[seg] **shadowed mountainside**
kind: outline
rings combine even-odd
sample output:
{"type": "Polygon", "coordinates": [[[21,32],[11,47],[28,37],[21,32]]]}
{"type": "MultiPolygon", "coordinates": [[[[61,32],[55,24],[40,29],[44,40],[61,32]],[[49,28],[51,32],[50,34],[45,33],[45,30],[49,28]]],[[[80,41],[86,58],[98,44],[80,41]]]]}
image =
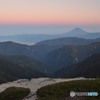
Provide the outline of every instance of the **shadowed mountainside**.
{"type": "Polygon", "coordinates": [[[14,63],[20,66],[26,66],[30,68],[32,68],[44,73],[48,72],[47,65],[44,64],[28,56],[22,55],[8,55],[10,56],[4,55],[0,55],[0,58],[2,58],[9,61],[14,63]]]}
{"type": "Polygon", "coordinates": [[[92,77],[98,77],[96,78],[100,77],[100,52],[99,54],[95,54],[89,57],[83,61],[77,64],[71,65],[73,66],[65,67],[63,68],[58,71],[54,74],[54,76],[59,77],[67,77],[65,78],[72,77],[84,77],[82,76],[90,78],[89,77],[91,78],[92,77]]]}
{"type": "Polygon", "coordinates": [[[50,52],[60,48],[67,45],[85,45],[90,44],[94,42],[98,42],[100,41],[99,37],[98,39],[88,39],[90,40],[86,39],[72,37],[68,37],[70,38],[61,38],[52,40],[42,41],[34,45],[30,46],[17,43],[11,42],[12,41],[4,42],[0,42],[0,55],[25,55],[36,59],[37,60],[41,61],[42,62],[47,54],[50,53],[50,52]]]}
{"type": "MultiPolygon", "coordinates": [[[[9,61],[6,59],[0,57],[0,83],[4,82],[11,81],[22,78],[26,78],[30,79],[34,77],[43,77],[41,76],[45,77],[47,75],[42,72],[33,67],[30,67],[23,64],[24,65],[19,65],[16,63],[14,63],[14,59],[11,59],[11,61],[9,61]]],[[[38,64],[37,68],[39,65],[38,63],[40,62],[36,63],[38,64]]]]}
{"type": "Polygon", "coordinates": [[[46,57],[44,61],[46,62],[43,62],[50,66],[55,70],[57,70],[65,66],[66,67],[67,67],[74,64],[78,63],[84,60],[88,57],[96,53],[100,53],[100,42],[96,43],[94,43],[87,45],[71,46],[71,45],[69,46],[65,46],[59,49],[53,51],[49,53],[46,57]]]}
{"type": "MultiPolygon", "coordinates": [[[[20,70],[18,69],[15,70],[22,71],[19,73],[23,73],[23,74],[26,78],[28,77],[29,79],[32,75],[32,77],[46,76],[47,75],[45,74],[50,75],[56,71],[57,71],[62,68],[68,67],[81,62],[83,61],[92,55],[98,53],[100,53],[100,39],[85,39],[73,37],[68,37],[70,38],[61,38],[50,40],[42,41],[34,45],[30,46],[17,43],[11,42],[12,41],[4,42],[0,42],[0,59],[3,59],[6,65],[6,61],[12,64],[12,63],[16,65],[15,69],[18,66],[18,68],[24,68],[20,70]],[[28,73],[32,73],[31,76],[27,76],[27,77],[24,75],[31,75],[28,73]],[[25,69],[24,71],[22,70],[25,69]],[[94,43],[95,42],[97,43],[94,43]]],[[[15,78],[11,77],[10,72],[9,75],[8,76],[6,74],[9,74],[7,73],[2,71],[4,71],[4,70],[0,70],[1,72],[1,76],[4,76],[5,74],[8,77],[9,76],[11,79],[19,78],[16,75],[15,78]]],[[[11,70],[13,70],[13,69],[12,65],[9,65],[11,70]]],[[[1,67],[0,65],[1,69],[4,65],[6,70],[6,66],[1,63],[2,65],[1,67]]],[[[7,71],[9,72],[11,71],[7,71]]],[[[22,78],[24,78],[23,76],[22,78]]]]}

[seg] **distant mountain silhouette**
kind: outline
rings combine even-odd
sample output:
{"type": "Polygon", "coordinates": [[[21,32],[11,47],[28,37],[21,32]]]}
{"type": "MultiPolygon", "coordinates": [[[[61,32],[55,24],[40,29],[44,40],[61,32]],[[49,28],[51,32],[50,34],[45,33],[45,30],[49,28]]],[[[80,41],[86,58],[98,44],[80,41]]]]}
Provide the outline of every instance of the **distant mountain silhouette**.
{"type": "Polygon", "coordinates": [[[41,34],[26,34],[18,35],[4,36],[0,36],[0,40],[1,42],[4,41],[12,41],[20,43],[29,44],[33,44],[44,40],[53,39],[65,37],[78,37],[82,38],[93,39],[100,38],[100,33],[90,33],[85,31],[80,28],[76,28],[74,29],[69,32],[58,34],[53,35],[41,34]]]}
{"type": "MultiPolygon", "coordinates": [[[[85,33],[85,31],[78,27],[74,29],[70,32],[76,32],[83,33],[81,32],[85,33]]],[[[86,33],[87,33],[87,32],[86,31],[86,33]]]]}
{"type": "Polygon", "coordinates": [[[89,33],[85,31],[80,28],[76,28],[71,31],[64,34],[62,35],[65,35],[67,37],[81,37],[89,33]]]}
{"type": "Polygon", "coordinates": [[[75,37],[68,37],[64,38],[60,38],[48,40],[42,41],[35,44],[36,45],[51,45],[49,46],[57,45],[55,46],[60,45],[58,46],[63,45],[61,46],[70,45],[84,45],[89,44],[93,42],[99,42],[100,40],[100,38],[94,39],[86,39],[75,37]]]}
{"type": "Polygon", "coordinates": [[[100,33],[89,33],[85,35],[82,37],[88,39],[93,39],[100,38],[100,33]]]}

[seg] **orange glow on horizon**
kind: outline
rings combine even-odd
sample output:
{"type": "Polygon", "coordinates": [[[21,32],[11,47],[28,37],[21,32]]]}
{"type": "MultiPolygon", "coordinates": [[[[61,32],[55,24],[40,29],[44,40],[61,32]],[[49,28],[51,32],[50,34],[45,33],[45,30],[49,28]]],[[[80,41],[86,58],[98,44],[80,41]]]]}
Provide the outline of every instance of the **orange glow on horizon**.
{"type": "Polygon", "coordinates": [[[100,24],[100,7],[99,5],[100,1],[92,0],[82,0],[84,1],[78,0],[74,0],[76,1],[70,0],[36,0],[31,0],[33,1],[25,0],[14,0],[8,1],[10,2],[3,0],[5,1],[0,1],[0,8],[1,6],[0,13],[0,24],[100,24]]]}

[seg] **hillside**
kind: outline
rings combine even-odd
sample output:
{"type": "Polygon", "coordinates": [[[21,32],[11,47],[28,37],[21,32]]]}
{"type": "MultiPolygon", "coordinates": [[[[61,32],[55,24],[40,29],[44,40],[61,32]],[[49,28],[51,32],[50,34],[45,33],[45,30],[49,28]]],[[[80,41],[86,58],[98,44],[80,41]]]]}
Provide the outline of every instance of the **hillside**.
{"type": "Polygon", "coordinates": [[[0,100],[21,100],[27,96],[28,94],[29,96],[30,91],[31,90],[27,88],[15,87],[10,87],[8,88],[4,91],[0,93],[0,100]],[[12,96],[12,94],[13,94],[13,95],[12,96]]]}
{"type": "MultiPolygon", "coordinates": [[[[95,53],[100,52],[100,44],[98,41],[98,44],[94,43],[96,44],[82,45],[65,45],[65,46],[61,44],[59,45],[38,45],[38,44],[31,46],[24,45],[12,42],[4,42],[0,43],[0,53],[5,59],[10,61],[16,64],[21,65],[27,66],[33,68],[34,68],[39,71],[45,73],[52,72],[56,72],[54,71],[58,70],[64,66],[66,66],[66,67],[79,62],[90,56],[95,53]]],[[[73,38],[71,41],[74,39],[76,40],[78,38],[73,38]]],[[[97,40],[99,41],[99,39],[95,39],[97,40]]],[[[71,38],[67,39],[70,40],[70,39],[71,38]]],[[[78,40],[82,41],[81,40],[81,39],[78,40]]]]}
{"type": "Polygon", "coordinates": [[[100,72],[99,74],[100,70],[100,52],[99,54],[95,54],[89,57],[88,58],[81,62],[68,67],[63,66],[65,67],[56,72],[54,76],[61,77],[100,77],[100,72]]]}
{"type": "Polygon", "coordinates": [[[89,45],[85,45],[81,46],[83,45],[77,46],[72,46],[74,45],[70,46],[65,46],[59,49],[53,51],[49,53],[46,57],[44,61],[46,61],[43,63],[45,63],[53,68],[55,71],[63,67],[63,66],[67,67],[71,65],[75,64],[84,60],[88,57],[92,55],[92,54],[99,53],[100,51],[100,42],[96,43],[94,43],[89,45]]]}
{"type": "Polygon", "coordinates": [[[49,55],[47,54],[53,51],[61,48],[67,45],[72,45],[76,46],[81,45],[86,45],[90,44],[94,42],[100,42],[100,41],[99,37],[98,39],[87,39],[72,37],[68,37],[70,38],[61,38],[49,40],[43,41],[40,42],[35,44],[36,45],[31,46],[32,54],[33,54],[32,57],[44,63],[45,63],[45,57],[49,55]]]}
{"type": "MultiPolygon", "coordinates": [[[[18,65],[19,66],[25,66],[34,70],[36,70],[40,72],[45,74],[50,75],[61,68],[70,66],[74,64],[78,63],[84,60],[88,57],[92,55],[92,54],[99,53],[100,51],[100,42],[92,43],[93,44],[81,45],[68,45],[62,44],[56,45],[50,45],[47,43],[48,45],[43,44],[45,45],[40,44],[32,45],[33,46],[24,45],[16,43],[10,41],[6,42],[1,42],[0,45],[0,56],[1,54],[3,58],[9,61],[18,65]]],[[[78,38],[72,38],[72,40],[70,41],[77,40],[82,41],[82,40],[86,41],[84,39],[78,38]]],[[[95,39],[91,41],[99,41],[99,39],[95,39]]],[[[70,38],[68,39],[67,37],[67,41],[66,44],[70,39],[70,38]]],[[[61,39],[64,40],[62,41],[66,41],[66,38],[65,40],[61,39]]],[[[54,43],[56,44],[56,42],[54,43]]],[[[63,43],[65,42],[61,42],[63,43]]]]}
{"type": "Polygon", "coordinates": [[[4,55],[0,55],[0,58],[2,58],[14,63],[20,66],[26,66],[32,69],[35,69],[43,73],[44,73],[48,72],[48,68],[47,65],[44,64],[28,56],[22,55],[8,55],[10,56],[4,55]]]}
{"type": "Polygon", "coordinates": [[[41,72],[40,72],[33,68],[30,68],[26,66],[20,66],[14,63],[1,58],[0,59],[0,83],[4,82],[11,81],[22,78],[28,78],[29,79],[33,77],[38,77],[45,76],[43,77],[47,76],[41,72]]]}
{"type": "Polygon", "coordinates": [[[44,61],[46,55],[52,51],[53,51],[67,45],[86,45],[94,42],[98,42],[100,41],[99,37],[98,39],[86,39],[80,38],[71,37],[67,38],[60,38],[51,40],[43,41],[40,42],[34,45],[29,46],[27,45],[16,43],[10,41],[4,42],[0,42],[0,55],[23,55],[28,56],[32,58],[40,61],[44,63],[43,61],[44,61]]]}
{"type": "Polygon", "coordinates": [[[28,45],[25,45],[17,43],[10,41],[6,41],[8,42],[0,42],[0,55],[25,55],[29,54],[29,49],[30,49],[28,45]]]}
{"type": "MultiPolygon", "coordinates": [[[[97,80],[78,80],[66,82],[59,83],[50,85],[43,87],[41,87],[41,88],[37,90],[37,95],[38,99],[36,100],[100,100],[100,94],[99,96],[100,90],[100,80],[96,79],[97,80]],[[93,92],[97,92],[97,96],[93,96],[95,97],[88,95],[90,96],[77,96],[76,92],[83,92],[81,93],[85,92],[89,92],[89,93],[93,91],[93,92]],[[71,97],[70,94],[71,91],[74,91],[75,95],[76,96],[71,97]]],[[[78,95],[80,95],[79,93],[78,95]]]]}
{"type": "Polygon", "coordinates": [[[94,42],[99,42],[100,40],[100,38],[94,39],[87,39],[75,37],[62,37],[64,38],[59,38],[55,39],[47,40],[36,43],[35,45],[42,45],[55,46],[60,45],[58,46],[62,45],[60,46],[71,45],[85,45],[90,44],[94,42]]]}

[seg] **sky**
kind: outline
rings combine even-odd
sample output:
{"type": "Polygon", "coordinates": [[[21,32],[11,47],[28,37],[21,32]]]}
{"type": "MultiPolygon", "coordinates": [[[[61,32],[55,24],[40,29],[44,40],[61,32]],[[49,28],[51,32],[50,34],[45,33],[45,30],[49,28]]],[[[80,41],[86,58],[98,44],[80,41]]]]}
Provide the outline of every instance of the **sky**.
{"type": "MultiPolygon", "coordinates": [[[[5,33],[6,31],[4,30],[9,30],[9,34],[12,32],[13,34],[13,31],[10,30],[13,25],[16,27],[16,25],[21,25],[28,26],[33,25],[33,27],[36,26],[40,26],[38,27],[37,28],[37,32],[35,31],[35,33],[41,33],[40,32],[38,28],[41,26],[43,27],[42,32],[45,33],[49,31],[52,33],[55,32],[53,33],[68,31],[70,30],[70,28],[78,27],[82,27],[84,29],[88,31],[99,31],[100,33],[100,0],[0,0],[0,34],[2,33],[7,34],[5,33]],[[46,27],[44,26],[48,26],[49,27],[45,30],[46,27]],[[65,28],[66,26],[66,30],[65,28]]],[[[20,30],[17,26],[17,30],[19,30],[20,32],[20,30]]],[[[31,33],[35,30],[32,30],[31,33]]],[[[25,33],[23,30],[22,33],[25,33]]],[[[28,29],[27,32],[29,29],[28,27],[28,29]]]]}

